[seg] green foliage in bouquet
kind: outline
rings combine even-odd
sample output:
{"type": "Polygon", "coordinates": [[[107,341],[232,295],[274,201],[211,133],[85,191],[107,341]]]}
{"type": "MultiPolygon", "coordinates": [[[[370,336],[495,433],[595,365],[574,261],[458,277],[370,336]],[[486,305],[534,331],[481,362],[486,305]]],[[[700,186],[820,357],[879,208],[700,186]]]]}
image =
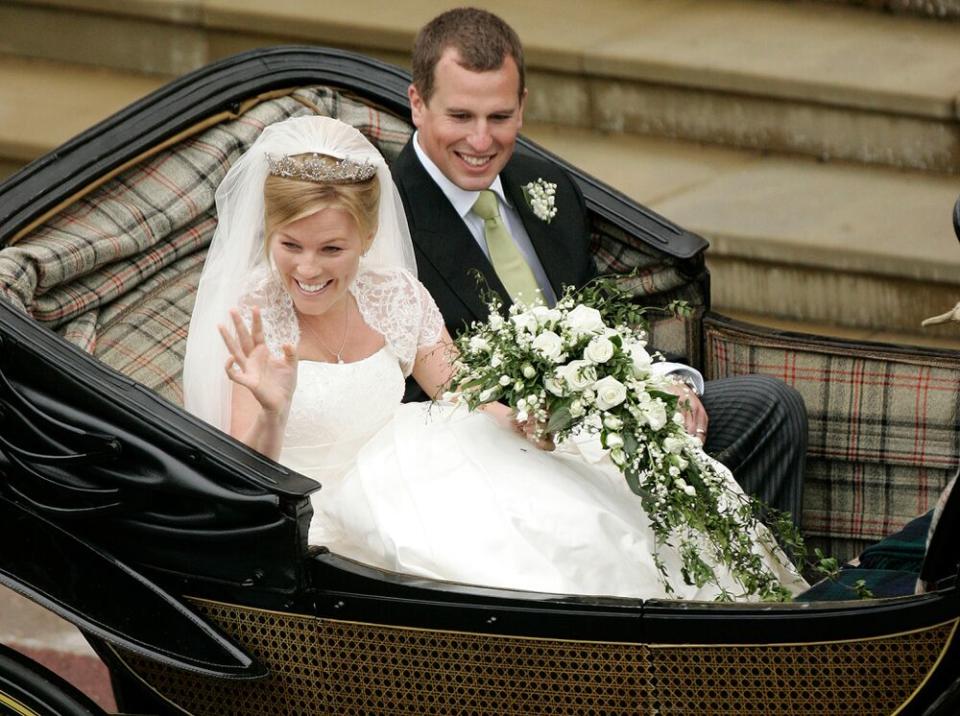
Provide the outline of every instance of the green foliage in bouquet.
{"type": "MultiPolygon", "coordinates": [[[[676,593],[659,553],[661,545],[672,545],[681,556],[683,582],[700,587],[718,581],[712,565],[725,565],[742,588],[741,594],[722,589],[718,599],[752,598],[781,601],[791,597],[754,547],[758,539],[773,548],[775,539],[759,524],[763,504],[727,487],[715,465],[702,451],[700,441],[686,432],[671,377],[658,375],[653,367],[658,356],[647,353],[647,310],[638,306],[610,279],[599,279],[578,290],[567,289],[554,308],[513,306],[504,315],[502,302],[494,296],[490,301],[490,318],[476,323],[456,340],[459,353],[451,388],[471,409],[496,400],[513,407],[519,422],[535,421],[541,433],[559,442],[587,431],[597,435],[633,492],[642,500],[657,542],[654,558],[667,594],[676,593]]],[[[783,546],[802,553],[802,541],[789,518],[781,516],[770,524],[783,546]]],[[[689,310],[684,304],[673,304],[665,310],[678,316],[689,310]]]]}

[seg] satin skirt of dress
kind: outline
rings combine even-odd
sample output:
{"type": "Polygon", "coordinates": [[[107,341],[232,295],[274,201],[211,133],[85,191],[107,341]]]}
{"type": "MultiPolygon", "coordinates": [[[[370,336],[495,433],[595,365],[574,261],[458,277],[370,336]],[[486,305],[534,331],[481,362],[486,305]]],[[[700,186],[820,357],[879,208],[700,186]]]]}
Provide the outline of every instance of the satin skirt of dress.
{"type": "MultiPolygon", "coordinates": [[[[653,561],[654,537],[642,505],[609,459],[572,445],[552,453],[541,451],[483,414],[439,404],[407,403],[356,453],[356,464],[342,475],[316,475],[324,487],[312,496],[315,511],[309,543],[327,546],[333,552],[384,569],[446,581],[547,593],[655,598],[668,597],[653,561]]],[[[674,598],[713,600],[718,591],[715,585],[698,588],[681,582],[678,554],[662,547],[659,554],[673,576],[674,598]]],[[[783,555],[756,545],[788,589],[798,592],[807,587],[783,555]]],[[[722,573],[720,581],[734,592],[741,591],[728,573],[722,573]]]]}

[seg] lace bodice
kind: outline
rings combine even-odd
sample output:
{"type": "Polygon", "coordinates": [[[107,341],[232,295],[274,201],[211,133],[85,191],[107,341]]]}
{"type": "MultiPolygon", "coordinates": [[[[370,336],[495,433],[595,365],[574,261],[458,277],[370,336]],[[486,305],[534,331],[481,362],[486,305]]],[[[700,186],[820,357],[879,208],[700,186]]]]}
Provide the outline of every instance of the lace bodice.
{"type": "MultiPolygon", "coordinates": [[[[411,374],[418,347],[436,345],[444,325],[443,318],[426,288],[411,274],[400,267],[365,269],[362,265],[350,289],[365,323],[383,335],[398,361],[404,376],[411,374]]],[[[297,345],[299,338],[299,325],[291,297],[268,268],[255,274],[241,302],[241,311],[249,326],[252,306],[260,307],[266,344],[275,355],[281,356],[284,343],[297,345]]]]}
{"type": "Polygon", "coordinates": [[[299,472],[322,481],[341,474],[351,466],[358,451],[392,416],[402,400],[405,383],[398,359],[388,344],[373,355],[356,362],[340,364],[301,360],[298,367],[298,383],[292,404],[279,462],[299,472]]]}
{"type": "MultiPolygon", "coordinates": [[[[384,336],[385,344],[378,352],[362,360],[344,364],[304,361],[298,364],[298,379],[279,462],[303,474],[321,480],[339,475],[349,468],[362,445],[388,421],[401,402],[405,386],[405,378],[412,371],[418,348],[437,344],[443,327],[443,319],[429,293],[409,272],[398,268],[367,270],[361,269],[351,287],[363,320],[372,328],[384,336]]],[[[277,355],[285,343],[298,344],[299,328],[292,301],[277,279],[266,273],[255,278],[254,288],[245,295],[243,306],[248,322],[252,305],[260,307],[266,343],[277,355]]]]}

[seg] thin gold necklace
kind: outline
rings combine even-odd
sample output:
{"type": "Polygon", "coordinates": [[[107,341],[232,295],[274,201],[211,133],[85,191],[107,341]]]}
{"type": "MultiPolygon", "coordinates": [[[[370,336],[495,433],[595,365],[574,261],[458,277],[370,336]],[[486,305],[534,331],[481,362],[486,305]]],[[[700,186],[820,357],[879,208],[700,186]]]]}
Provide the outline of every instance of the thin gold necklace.
{"type": "Polygon", "coordinates": [[[339,350],[334,352],[329,348],[302,314],[300,323],[305,326],[316,339],[323,350],[335,357],[338,364],[343,364],[342,354],[344,350],[348,331],[350,308],[349,296],[345,296],[345,300],[347,301],[344,313],[345,313],[343,334],[339,350]]]}

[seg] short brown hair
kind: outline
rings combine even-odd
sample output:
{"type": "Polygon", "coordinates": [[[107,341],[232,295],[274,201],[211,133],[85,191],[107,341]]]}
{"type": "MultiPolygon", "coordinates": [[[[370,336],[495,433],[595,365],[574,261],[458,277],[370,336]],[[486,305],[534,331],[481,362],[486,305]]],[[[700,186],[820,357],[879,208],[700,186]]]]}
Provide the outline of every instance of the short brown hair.
{"type": "MultiPolygon", "coordinates": [[[[264,187],[264,243],[267,248],[271,235],[279,228],[321,209],[332,207],[342,208],[350,214],[356,223],[362,239],[377,231],[380,193],[379,178],[374,174],[368,181],[345,184],[326,184],[306,180],[268,175],[264,187]]],[[[332,164],[339,160],[321,154],[322,161],[332,164]]],[[[318,155],[309,154],[292,156],[293,160],[309,156],[314,161],[318,155]]]]}
{"type": "Polygon", "coordinates": [[[444,51],[452,47],[458,51],[460,65],[473,72],[483,72],[499,69],[507,56],[513,57],[519,71],[519,94],[522,98],[525,87],[525,72],[522,46],[516,33],[508,24],[495,14],[476,8],[466,7],[449,10],[437,16],[421,29],[415,39],[412,58],[413,82],[424,102],[429,102],[434,90],[435,69],[444,51]]]}

